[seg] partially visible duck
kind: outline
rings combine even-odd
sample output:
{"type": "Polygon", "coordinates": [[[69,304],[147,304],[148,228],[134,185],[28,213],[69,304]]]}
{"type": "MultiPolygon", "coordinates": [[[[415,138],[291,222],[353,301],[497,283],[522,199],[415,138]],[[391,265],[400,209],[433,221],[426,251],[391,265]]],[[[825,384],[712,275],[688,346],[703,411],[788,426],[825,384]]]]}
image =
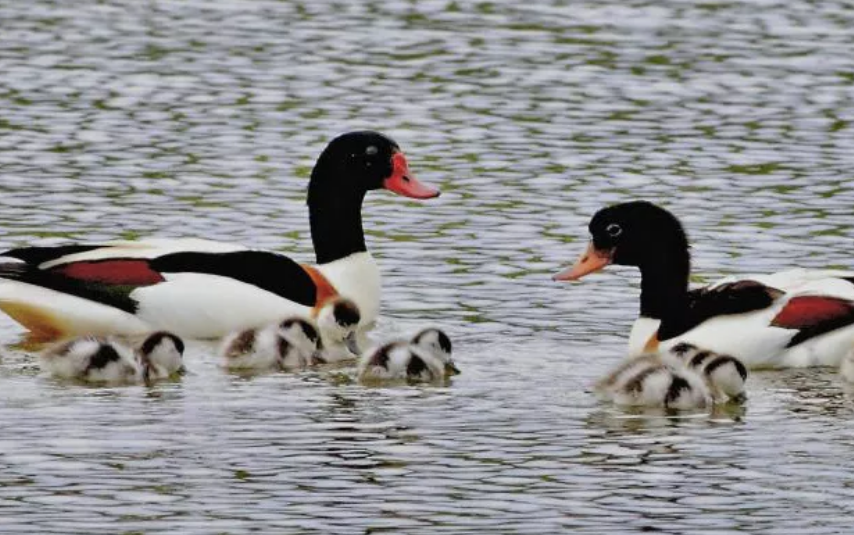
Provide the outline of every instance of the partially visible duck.
{"type": "Polygon", "coordinates": [[[322,351],[317,353],[316,360],[318,364],[339,362],[357,359],[360,353],[358,341],[358,327],[361,317],[358,307],[352,300],[340,297],[331,300],[322,307],[317,318],[317,322],[323,344],[322,351]]]}
{"type": "Polygon", "coordinates": [[[275,324],[260,328],[248,329],[234,333],[224,338],[220,346],[221,366],[230,369],[238,370],[301,369],[312,364],[316,354],[322,347],[320,336],[315,326],[307,320],[299,317],[290,317],[275,324]]]}
{"type": "Polygon", "coordinates": [[[339,295],[355,301],[361,314],[360,330],[367,330],[375,321],[380,305],[380,271],[366,247],[361,211],[367,191],[385,189],[410,198],[426,199],[438,196],[440,191],[419,182],[409,169],[407,160],[397,143],[383,134],[367,131],[346,133],[332,140],[321,153],[311,173],[307,198],[311,234],[317,265],[298,262],[278,252],[255,250],[239,245],[196,239],[163,239],[17,248],[0,254],[7,261],[0,263],[0,309],[29,330],[33,339],[51,340],[76,335],[134,334],[167,328],[181,336],[193,338],[219,338],[233,332],[267,325],[290,315],[310,316],[329,298],[339,295]]]}
{"type": "Polygon", "coordinates": [[[39,358],[43,369],[56,377],[114,384],[143,382],[149,384],[155,380],[167,378],[184,372],[183,360],[184,342],[172,333],[158,331],[142,338],[134,345],[114,337],[80,337],[51,345],[40,353],[39,358]]]}
{"type": "Polygon", "coordinates": [[[677,356],[684,365],[700,374],[707,383],[716,402],[725,402],[731,400],[737,402],[743,401],[746,397],[745,384],[748,374],[746,367],[737,359],[728,355],[724,355],[701,349],[688,343],[679,343],[671,349],[671,353],[677,356]]]}
{"type": "Polygon", "coordinates": [[[396,341],[385,344],[361,357],[358,369],[358,377],[364,381],[404,380],[415,382],[435,382],[460,373],[451,356],[451,340],[441,329],[429,328],[418,333],[409,341],[396,341]]]}
{"type": "Polygon", "coordinates": [[[738,279],[730,277],[710,286],[689,291],[690,257],[688,240],[682,226],[675,216],[666,210],[649,202],[635,201],[604,208],[595,214],[589,224],[591,239],[587,249],[573,266],[555,275],[554,280],[576,280],[611,264],[637,266],[641,272],[640,316],[632,329],[629,352],[633,356],[656,350],[667,350],[683,342],[718,353],[731,355],[750,368],[837,365],[854,344],[854,272],[833,270],[795,270],[738,279]]]}
{"type": "Polygon", "coordinates": [[[669,408],[683,410],[709,408],[713,403],[712,393],[703,378],[695,371],[682,366],[672,366],[668,364],[667,359],[658,354],[649,354],[624,361],[613,371],[595,385],[595,391],[603,398],[621,406],[669,408]]]}

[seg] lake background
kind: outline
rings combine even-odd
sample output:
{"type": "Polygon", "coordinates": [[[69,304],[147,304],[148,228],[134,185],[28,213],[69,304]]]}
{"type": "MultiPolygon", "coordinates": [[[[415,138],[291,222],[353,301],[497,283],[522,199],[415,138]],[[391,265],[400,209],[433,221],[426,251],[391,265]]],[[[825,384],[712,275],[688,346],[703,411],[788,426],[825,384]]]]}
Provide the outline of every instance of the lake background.
{"type": "Polygon", "coordinates": [[[552,283],[551,274],[576,258],[586,242],[588,217],[605,204],[640,198],[662,203],[680,215],[693,241],[697,283],[727,274],[822,266],[854,267],[854,190],[854,12],[846,2],[728,1],[357,1],[0,1],[0,246],[148,236],[197,236],[283,251],[313,261],[304,196],[309,170],[328,139],[349,129],[379,129],[399,141],[419,179],[443,188],[440,199],[414,203],[381,191],[370,194],[363,210],[369,246],[384,272],[383,310],[376,338],[384,339],[435,324],[451,333],[462,374],[447,387],[365,388],[353,382],[353,368],[242,378],[219,371],[211,344],[190,344],[185,379],[149,388],[86,388],[41,377],[32,356],[14,348],[22,330],[4,316],[0,373],[0,533],[374,533],[838,533],[850,531],[854,502],[854,401],[831,368],[755,373],[744,408],[674,417],[626,412],[596,401],[586,388],[623,357],[630,325],[638,310],[638,272],[620,267],[571,285],[552,283]]]}

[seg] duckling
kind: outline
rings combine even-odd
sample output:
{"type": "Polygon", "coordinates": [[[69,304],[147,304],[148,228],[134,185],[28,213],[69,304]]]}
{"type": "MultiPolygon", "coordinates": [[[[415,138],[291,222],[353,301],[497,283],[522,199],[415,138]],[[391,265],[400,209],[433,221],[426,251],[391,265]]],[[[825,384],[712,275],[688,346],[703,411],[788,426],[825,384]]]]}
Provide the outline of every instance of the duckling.
{"type": "Polygon", "coordinates": [[[318,350],[322,348],[322,343],[316,327],[308,320],[298,317],[290,317],[276,324],[260,328],[249,329],[229,335],[223,339],[220,350],[223,367],[231,369],[297,369],[310,365],[318,350]]]}
{"type": "Polygon", "coordinates": [[[185,348],[183,340],[175,334],[164,331],[157,331],[147,336],[138,347],[137,358],[142,367],[143,379],[148,385],[151,381],[163,379],[187,373],[183,363],[183,355],[185,348]]]}
{"type": "Polygon", "coordinates": [[[595,389],[603,398],[611,400],[617,405],[643,407],[663,407],[683,410],[705,408],[711,405],[713,401],[711,393],[703,378],[696,372],[683,366],[675,367],[668,365],[667,361],[657,354],[647,354],[624,362],[607,376],[595,385],[595,389]]]}
{"type": "Polygon", "coordinates": [[[360,353],[357,340],[357,333],[361,315],[357,306],[352,300],[338,297],[326,303],[318,313],[317,322],[323,344],[323,350],[317,353],[314,360],[314,364],[333,363],[356,359],[360,353]]]}
{"type": "Polygon", "coordinates": [[[442,330],[430,328],[421,331],[409,341],[394,341],[383,345],[362,357],[359,364],[358,377],[362,380],[406,380],[414,382],[428,382],[437,381],[460,373],[451,356],[452,345],[449,338],[442,330]]]}
{"type": "Polygon", "coordinates": [[[680,343],[670,349],[670,353],[677,356],[684,365],[698,372],[707,383],[716,402],[725,402],[729,400],[740,402],[746,399],[745,384],[748,373],[746,366],[739,360],[729,355],[703,350],[689,343],[680,343]]]}
{"type": "Polygon", "coordinates": [[[145,382],[148,386],[153,380],[166,378],[174,374],[184,372],[182,357],[184,349],[183,341],[171,333],[160,331],[148,335],[138,344],[112,337],[99,337],[93,336],[77,338],[57,343],[43,350],[39,356],[42,367],[55,377],[113,384],[145,382]]]}

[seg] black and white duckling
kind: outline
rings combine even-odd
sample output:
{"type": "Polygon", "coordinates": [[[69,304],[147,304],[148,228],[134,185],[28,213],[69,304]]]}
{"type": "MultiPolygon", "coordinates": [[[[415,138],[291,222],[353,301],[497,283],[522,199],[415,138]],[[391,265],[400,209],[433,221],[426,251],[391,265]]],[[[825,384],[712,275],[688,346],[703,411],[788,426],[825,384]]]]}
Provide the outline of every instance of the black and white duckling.
{"type": "Polygon", "coordinates": [[[122,340],[112,337],[82,337],[57,343],[43,350],[39,356],[42,368],[54,376],[62,378],[114,384],[143,382],[149,385],[153,380],[164,379],[184,372],[183,359],[184,343],[179,337],[167,332],[159,331],[137,340],[122,340]]]}
{"type": "Polygon", "coordinates": [[[326,303],[321,309],[316,318],[324,349],[316,354],[315,363],[319,364],[340,362],[357,359],[360,353],[358,341],[358,326],[361,319],[361,315],[355,302],[349,299],[338,297],[326,303]]]}
{"type": "Polygon", "coordinates": [[[404,380],[415,382],[435,382],[460,373],[451,356],[452,348],[450,339],[441,329],[429,328],[419,332],[409,341],[396,341],[385,344],[361,358],[358,370],[359,380],[367,381],[404,380]]]}
{"type": "Polygon", "coordinates": [[[669,352],[678,357],[684,365],[700,374],[707,383],[716,402],[725,402],[729,400],[739,402],[746,399],[745,384],[748,373],[746,366],[739,360],[731,356],[701,349],[691,344],[681,343],[673,347],[669,352]]]}
{"type": "Polygon", "coordinates": [[[256,370],[277,369],[298,369],[310,366],[322,344],[317,328],[308,320],[298,317],[290,317],[276,324],[260,328],[244,330],[227,336],[221,344],[220,352],[223,367],[230,369],[252,369],[256,370]]]}
{"type": "Polygon", "coordinates": [[[648,407],[659,407],[685,410],[707,408],[713,404],[712,393],[703,378],[693,370],[683,366],[672,366],[660,354],[648,354],[625,361],[607,376],[595,384],[595,390],[601,397],[621,406],[648,407]]]}

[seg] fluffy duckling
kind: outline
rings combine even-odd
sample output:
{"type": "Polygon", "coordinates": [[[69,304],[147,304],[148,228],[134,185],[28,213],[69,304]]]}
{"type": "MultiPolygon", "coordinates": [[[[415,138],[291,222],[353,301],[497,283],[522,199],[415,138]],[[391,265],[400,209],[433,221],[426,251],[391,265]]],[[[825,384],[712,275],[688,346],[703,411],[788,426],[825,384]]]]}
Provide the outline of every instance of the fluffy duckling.
{"type": "Polygon", "coordinates": [[[300,317],[290,317],[276,324],[260,328],[246,330],[232,334],[223,339],[220,350],[223,367],[230,369],[296,369],[309,366],[322,345],[318,331],[312,323],[300,317]]]}
{"type": "Polygon", "coordinates": [[[316,354],[315,363],[319,364],[340,362],[358,358],[360,352],[357,340],[357,331],[361,316],[358,307],[352,300],[339,297],[326,303],[321,309],[316,319],[323,343],[323,350],[316,354]]]}
{"type": "Polygon", "coordinates": [[[648,354],[624,362],[607,376],[596,384],[595,389],[603,398],[612,400],[616,405],[642,407],[660,407],[684,410],[711,407],[713,400],[710,390],[701,376],[694,371],[683,366],[675,367],[670,365],[659,354],[648,354]]]}
{"type": "Polygon", "coordinates": [[[745,384],[748,373],[746,366],[739,360],[731,356],[701,349],[689,343],[680,343],[670,349],[670,353],[677,356],[684,365],[700,374],[707,383],[716,402],[725,402],[729,400],[740,402],[746,399],[745,384]]]}
{"type": "Polygon", "coordinates": [[[182,356],[184,349],[184,342],[173,334],[161,331],[146,336],[133,345],[113,337],[82,337],[57,343],[43,350],[39,356],[41,367],[56,377],[94,382],[115,384],[144,382],[148,384],[157,379],[163,379],[184,371],[182,356]]]}
{"type": "Polygon", "coordinates": [[[404,380],[415,382],[434,382],[460,373],[451,356],[452,345],[449,338],[442,330],[430,328],[421,331],[409,341],[396,341],[385,344],[363,356],[359,364],[358,378],[365,381],[404,380]]]}

